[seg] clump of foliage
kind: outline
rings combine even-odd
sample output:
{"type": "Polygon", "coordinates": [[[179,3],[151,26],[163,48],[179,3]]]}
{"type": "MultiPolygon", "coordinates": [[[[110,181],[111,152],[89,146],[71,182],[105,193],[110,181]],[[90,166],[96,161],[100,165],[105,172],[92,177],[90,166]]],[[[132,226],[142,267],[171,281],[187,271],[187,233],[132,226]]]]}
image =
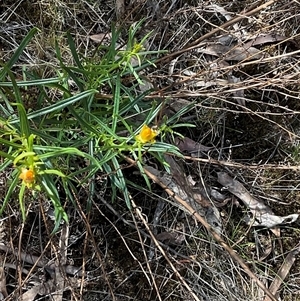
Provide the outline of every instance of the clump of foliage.
{"type": "MultiPolygon", "coordinates": [[[[0,92],[3,100],[0,106],[2,112],[0,116],[0,141],[3,147],[0,153],[4,159],[0,166],[0,171],[11,169],[9,178],[10,184],[0,210],[2,214],[15,191],[19,191],[19,204],[23,219],[25,221],[27,202],[38,193],[43,193],[51,200],[55,210],[55,231],[62,220],[69,220],[61,202],[58,183],[67,199],[75,204],[74,195],[78,186],[84,183],[88,183],[89,194],[88,209],[95,190],[94,183],[95,176],[100,172],[107,174],[111,183],[111,193],[113,200],[119,192],[123,193],[126,204],[130,209],[130,196],[121,165],[125,155],[134,159],[142,172],[143,157],[145,153],[156,158],[162,165],[167,166],[162,154],[166,152],[180,155],[176,147],[166,142],[166,135],[173,132],[173,127],[179,116],[189,110],[188,106],[170,118],[164,118],[156,128],[150,126],[162,108],[163,103],[144,101],[145,96],[151,91],[137,93],[139,85],[144,84],[139,74],[142,69],[154,65],[154,61],[159,52],[144,51],[143,44],[147,36],[139,42],[134,38],[141,22],[129,29],[128,40],[125,47],[121,48],[118,44],[120,32],[113,29],[110,46],[100,45],[92,58],[80,55],[70,34],[67,34],[67,41],[75,63],[73,66],[66,66],[62,57],[59,45],[56,45],[56,54],[61,66],[56,72],[58,76],[46,79],[40,78],[31,70],[23,70],[23,78],[17,80],[12,70],[23,51],[38,30],[33,28],[22,42],[13,56],[2,68],[0,75],[0,92]],[[39,91],[33,106],[27,108],[24,93],[33,86],[39,91]],[[74,164],[74,157],[83,157],[84,167],[80,168],[74,164]],[[130,86],[123,84],[124,77],[134,75],[130,86]],[[111,97],[104,98],[100,95],[102,90],[109,91],[111,97]],[[27,190],[33,193],[28,195],[27,190]]],[[[146,183],[150,186],[148,179],[143,173],[146,183]]]]}

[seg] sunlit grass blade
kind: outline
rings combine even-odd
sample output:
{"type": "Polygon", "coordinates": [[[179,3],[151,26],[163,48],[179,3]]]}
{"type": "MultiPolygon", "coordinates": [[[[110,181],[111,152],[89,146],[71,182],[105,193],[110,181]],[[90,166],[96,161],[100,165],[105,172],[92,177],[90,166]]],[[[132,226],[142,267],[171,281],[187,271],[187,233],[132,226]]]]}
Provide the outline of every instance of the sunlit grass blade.
{"type": "MultiPolygon", "coordinates": [[[[88,96],[92,95],[98,91],[94,90],[88,90],[83,92],[82,92],[71,97],[60,101],[47,107],[41,109],[28,114],[27,116],[28,120],[38,117],[40,117],[52,112],[61,110],[66,107],[80,101],[81,100],[88,97],[88,96]]],[[[16,119],[15,119],[11,121],[11,124],[17,123],[20,120],[16,119]]]]}
{"type": "Polygon", "coordinates": [[[52,147],[48,146],[50,147],[37,147],[34,149],[39,150],[41,150],[48,151],[39,155],[39,159],[47,161],[46,160],[54,157],[61,157],[65,155],[69,155],[78,156],[85,158],[92,164],[96,166],[101,170],[101,164],[92,156],[75,148],[71,147],[66,148],[52,147]]]}
{"type": "Polygon", "coordinates": [[[185,106],[181,109],[175,113],[175,114],[168,118],[167,123],[167,124],[171,124],[174,123],[182,118],[182,116],[191,110],[194,109],[195,105],[194,103],[190,103],[189,105],[185,106]]]}
{"type": "Polygon", "coordinates": [[[184,128],[191,127],[189,128],[197,127],[193,124],[187,123],[177,123],[173,125],[172,124],[172,129],[179,128],[184,128]]]}
{"type": "Polygon", "coordinates": [[[29,124],[28,121],[26,112],[24,106],[20,103],[12,103],[12,105],[16,105],[17,107],[19,118],[21,134],[23,136],[26,138],[28,138],[30,134],[29,124]]]}
{"type": "Polygon", "coordinates": [[[158,114],[160,111],[162,107],[163,103],[157,104],[157,102],[153,101],[152,103],[152,107],[145,120],[145,124],[147,124],[151,122],[151,121],[155,119],[155,118],[158,114]]]}
{"type": "Polygon", "coordinates": [[[25,202],[24,197],[26,186],[25,184],[22,184],[20,189],[19,192],[19,204],[21,212],[23,222],[24,220],[25,222],[26,216],[25,202]]]}
{"type": "Polygon", "coordinates": [[[173,145],[167,143],[161,142],[155,142],[157,143],[150,145],[151,146],[147,147],[147,151],[153,153],[170,153],[174,154],[179,157],[183,157],[183,156],[177,147],[173,145]]]}
{"type": "Polygon", "coordinates": [[[52,85],[60,82],[60,79],[58,78],[51,78],[47,79],[38,79],[26,81],[16,81],[15,83],[11,82],[0,82],[0,87],[13,87],[14,84],[18,86],[19,87],[39,86],[52,86],[52,85]]]}
{"type": "Polygon", "coordinates": [[[115,82],[115,86],[113,90],[114,97],[113,102],[114,102],[112,118],[112,130],[115,134],[116,130],[116,129],[119,118],[118,119],[119,113],[120,97],[120,77],[118,76],[115,82]]]}
{"type": "Polygon", "coordinates": [[[56,187],[54,183],[49,175],[43,175],[41,180],[40,183],[43,190],[47,195],[52,202],[54,208],[55,214],[55,225],[52,233],[56,232],[59,227],[62,220],[63,220],[68,223],[68,217],[64,209],[61,204],[59,195],[56,187]]]}
{"type": "Polygon", "coordinates": [[[122,170],[116,157],[113,157],[111,161],[112,161],[115,171],[116,175],[114,175],[114,180],[116,185],[122,194],[123,194],[124,198],[126,204],[129,209],[131,208],[131,205],[129,193],[122,170]]]}

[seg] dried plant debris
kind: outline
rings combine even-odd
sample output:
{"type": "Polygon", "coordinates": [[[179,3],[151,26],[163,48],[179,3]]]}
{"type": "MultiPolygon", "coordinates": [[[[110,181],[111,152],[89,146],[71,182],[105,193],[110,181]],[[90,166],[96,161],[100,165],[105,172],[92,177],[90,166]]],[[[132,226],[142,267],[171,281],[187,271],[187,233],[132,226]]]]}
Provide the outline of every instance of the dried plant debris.
{"type": "MultiPolygon", "coordinates": [[[[20,255],[22,262],[39,267],[41,267],[45,269],[49,274],[53,274],[57,265],[52,261],[54,260],[48,260],[45,258],[26,253],[22,252],[17,253],[19,252],[13,250],[7,246],[2,243],[0,243],[0,249],[1,251],[14,254],[16,256],[20,255]]],[[[81,267],[77,267],[70,265],[65,265],[67,266],[63,266],[59,267],[65,272],[63,273],[74,276],[82,276],[81,269],[81,267]]],[[[5,263],[5,266],[16,269],[16,265],[7,263],[5,263]]]]}
{"type": "Polygon", "coordinates": [[[246,221],[250,224],[254,226],[261,226],[269,228],[273,228],[283,224],[289,224],[294,222],[298,219],[299,215],[297,214],[293,214],[281,217],[274,214],[271,209],[267,206],[261,201],[254,198],[240,182],[230,177],[227,173],[223,172],[218,172],[218,181],[223,187],[241,200],[250,211],[253,216],[253,218],[246,221]]]}
{"type": "Polygon", "coordinates": [[[217,57],[221,57],[223,60],[228,61],[245,61],[250,60],[259,59],[263,57],[263,55],[260,50],[253,47],[237,46],[239,45],[233,46],[229,46],[220,44],[216,44],[214,41],[213,43],[209,43],[204,47],[197,50],[200,53],[206,54],[217,57]]]}
{"type": "Polygon", "coordinates": [[[211,147],[208,147],[201,144],[188,137],[176,137],[175,140],[175,145],[179,148],[182,153],[186,153],[194,157],[202,157],[204,152],[205,153],[215,148],[211,147]]]}
{"type": "Polygon", "coordinates": [[[30,301],[35,300],[35,299],[37,295],[41,296],[45,296],[49,295],[55,291],[55,285],[54,280],[49,280],[46,282],[40,283],[35,285],[24,293],[21,297],[20,300],[25,301],[30,301]]]}
{"type": "MultiPolygon", "coordinates": [[[[284,281],[287,277],[296,259],[296,256],[299,254],[300,250],[300,244],[299,244],[289,252],[284,261],[282,265],[276,275],[275,278],[270,286],[269,290],[273,295],[278,297],[278,292],[280,287],[283,283],[284,281]]],[[[267,295],[264,300],[265,301],[270,301],[270,299],[267,295]]]]}
{"type": "Polygon", "coordinates": [[[6,277],[5,272],[3,267],[0,267],[0,300],[2,300],[8,296],[6,284],[6,277]]]}
{"type": "MultiPolygon", "coordinates": [[[[24,301],[28,301],[37,300],[35,299],[38,295],[40,298],[39,297],[39,301],[41,297],[46,297],[50,295],[52,296],[52,300],[54,300],[55,299],[57,295],[56,294],[57,288],[53,279],[48,280],[48,281],[35,284],[35,285],[20,296],[20,300],[24,301]]],[[[71,290],[73,288],[81,287],[80,286],[80,284],[81,280],[77,279],[70,279],[70,278],[66,281],[68,281],[68,286],[64,287],[63,293],[65,291],[71,290]]]]}
{"type": "Polygon", "coordinates": [[[93,41],[97,43],[105,45],[109,45],[111,41],[112,37],[112,33],[110,32],[106,32],[108,33],[101,33],[90,35],[89,38],[93,41]]]}
{"type": "Polygon", "coordinates": [[[167,160],[170,165],[171,175],[165,172],[161,172],[158,170],[150,166],[146,166],[146,170],[150,172],[154,175],[165,185],[178,196],[187,203],[202,216],[203,216],[215,231],[220,234],[222,230],[222,224],[219,212],[215,206],[209,201],[205,195],[201,194],[200,190],[194,190],[185,178],[183,170],[175,161],[171,156],[167,156],[167,160]]]}

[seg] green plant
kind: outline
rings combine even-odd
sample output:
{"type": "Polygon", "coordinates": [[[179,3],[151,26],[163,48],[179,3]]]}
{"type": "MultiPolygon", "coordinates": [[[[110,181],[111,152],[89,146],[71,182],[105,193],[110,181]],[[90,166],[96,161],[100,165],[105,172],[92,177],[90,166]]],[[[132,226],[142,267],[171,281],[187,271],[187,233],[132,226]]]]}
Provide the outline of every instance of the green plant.
{"type": "Polygon", "coordinates": [[[145,67],[154,66],[154,61],[159,52],[144,51],[142,45],[145,39],[138,43],[135,39],[135,35],[141,23],[134,27],[130,27],[126,49],[117,50],[120,32],[113,29],[111,43],[108,47],[98,46],[99,55],[91,58],[81,57],[70,34],[67,34],[67,40],[76,66],[65,66],[58,43],[55,48],[61,69],[57,71],[57,77],[42,80],[29,70],[25,70],[26,80],[16,81],[11,69],[36,31],[34,28],[22,42],[19,49],[11,60],[5,64],[0,74],[0,91],[4,104],[0,104],[3,114],[0,119],[0,141],[5,148],[0,155],[5,158],[0,167],[1,171],[13,164],[14,170],[11,175],[11,184],[6,195],[0,211],[2,213],[12,194],[22,180],[19,192],[19,201],[23,219],[26,219],[25,190],[28,189],[34,193],[38,192],[45,193],[52,202],[55,209],[56,222],[54,231],[59,226],[61,219],[68,219],[60,200],[60,193],[57,188],[60,182],[68,199],[75,204],[76,184],[89,183],[89,198],[86,208],[90,208],[94,190],[94,179],[98,172],[105,172],[110,178],[113,200],[119,191],[123,193],[126,204],[130,209],[130,196],[121,165],[125,155],[135,159],[149,188],[150,182],[142,170],[144,154],[155,157],[163,166],[167,167],[163,154],[167,152],[178,156],[182,156],[175,146],[165,141],[168,134],[174,134],[174,128],[179,126],[176,122],[180,116],[188,111],[191,107],[186,107],[170,118],[164,118],[156,129],[149,127],[163,107],[163,103],[144,101],[145,96],[152,91],[138,93],[138,87],[143,83],[138,73],[145,67]],[[39,100],[37,108],[27,108],[21,91],[27,91],[32,86],[37,87],[39,92],[35,98],[39,100]],[[123,85],[123,78],[132,74],[135,76],[130,86],[123,85]],[[82,168],[78,168],[74,162],[76,157],[83,157],[82,168]],[[103,98],[99,92],[105,88],[112,97],[103,98]],[[49,92],[55,95],[54,99],[49,97],[49,92]]]}

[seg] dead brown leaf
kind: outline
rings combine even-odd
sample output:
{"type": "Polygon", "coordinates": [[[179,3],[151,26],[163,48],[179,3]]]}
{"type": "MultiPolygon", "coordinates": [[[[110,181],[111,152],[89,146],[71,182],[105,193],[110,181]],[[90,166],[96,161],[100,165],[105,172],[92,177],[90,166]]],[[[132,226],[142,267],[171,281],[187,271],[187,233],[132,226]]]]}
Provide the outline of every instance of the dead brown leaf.
{"type": "Polygon", "coordinates": [[[201,153],[206,152],[214,148],[212,147],[208,147],[201,144],[187,137],[179,138],[181,137],[176,137],[175,141],[175,145],[180,149],[180,151],[185,153],[192,154],[196,157],[201,157],[201,153]]]}
{"type": "Polygon", "coordinates": [[[274,214],[271,209],[267,206],[261,201],[254,198],[240,182],[230,177],[227,173],[223,172],[218,172],[218,182],[226,188],[230,192],[240,199],[250,210],[253,215],[254,221],[249,220],[249,224],[251,224],[254,226],[263,226],[269,228],[273,228],[277,226],[282,224],[286,224],[294,222],[298,219],[299,214],[293,214],[286,216],[281,217],[274,214]]]}
{"type": "Polygon", "coordinates": [[[112,36],[112,34],[110,33],[101,33],[97,34],[91,35],[89,37],[91,40],[100,44],[105,43],[110,43],[112,36]]]}
{"type": "Polygon", "coordinates": [[[249,47],[258,45],[262,45],[268,43],[274,43],[285,40],[287,38],[281,35],[273,34],[263,34],[251,40],[244,44],[244,47],[249,47]]]}
{"type": "Polygon", "coordinates": [[[214,56],[219,57],[226,61],[243,61],[259,59],[263,57],[263,56],[262,52],[258,49],[254,47],[236,46],[230,46],[219,44],[212,43],[207,46],[208,47],[197,49],[198,52],[214,56]]]}

